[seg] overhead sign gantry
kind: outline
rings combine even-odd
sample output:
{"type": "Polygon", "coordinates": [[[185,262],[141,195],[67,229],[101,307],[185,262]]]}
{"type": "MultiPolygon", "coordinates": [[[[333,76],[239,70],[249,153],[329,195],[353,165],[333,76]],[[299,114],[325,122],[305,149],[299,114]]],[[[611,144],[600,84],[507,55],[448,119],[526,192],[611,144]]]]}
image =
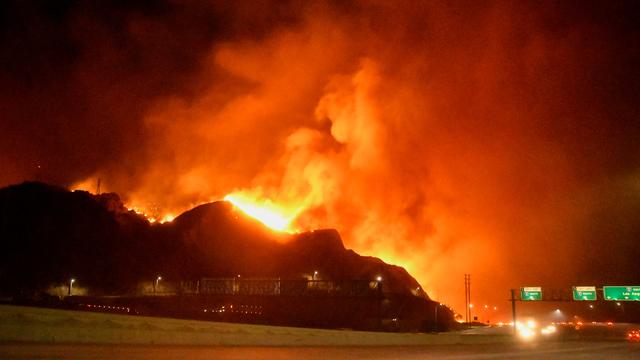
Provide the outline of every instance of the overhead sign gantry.
{"type": "Polygon", "coordinates": [[[597,299],[596,286],[575,286],[571,289],[573,289],[573,300],[578,301],[596,301],[597,299]]]}
{"type": "Polygon", "coordinates": [[[603,296],[605,300],[614,301],[640,301],[640,286],[603,286],[603,296]]]}
{"type": "Polygon", "coordinates": [[[542,300],[542,288],[540,287],[522,287],[520,290],[520,299],[524,301],[538,301],[542,300]]]}

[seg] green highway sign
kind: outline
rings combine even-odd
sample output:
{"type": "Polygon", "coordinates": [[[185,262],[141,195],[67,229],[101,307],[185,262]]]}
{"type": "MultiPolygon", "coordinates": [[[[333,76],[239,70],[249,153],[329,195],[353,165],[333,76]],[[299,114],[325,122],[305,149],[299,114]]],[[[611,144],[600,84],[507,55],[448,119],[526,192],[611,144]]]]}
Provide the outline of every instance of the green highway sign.
{"type": "Polygon", "coordinates": [[[595,301],[597,298],[596,291],[596,287],[594,286],[574,286],[573,289],[573,299],[577,301],[595,301]]]}
{"type": "Polygon", "coordinates": [[[603,286],[603,293],[605,300],[618,301],[640,301],[640,286],[603,286]]]}
{"type": "Polygon", "coordinates": [[[528,301],[535,301],[542,300],[542,291],[541,287],[522,287],[520,290],[520,295],[521,300],[528,301]]]}

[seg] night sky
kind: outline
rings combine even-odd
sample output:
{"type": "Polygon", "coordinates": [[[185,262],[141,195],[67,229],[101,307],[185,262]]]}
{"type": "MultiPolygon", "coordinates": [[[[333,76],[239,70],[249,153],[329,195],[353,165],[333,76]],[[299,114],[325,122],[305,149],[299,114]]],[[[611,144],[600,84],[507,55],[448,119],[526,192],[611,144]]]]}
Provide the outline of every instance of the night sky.
{"type": "Polygon", "coordinates": [[[640,281],[640,8],[637,1],[428,2],[404,1],[273,1],[157,2],[3,1],[0,12],[0,186],[32,180],[94,191],[98,177],[103,191],[118,192],[127,203],[159,216],[177,214],[203,202],[220,199],[230,192],[244,192],[298,210],[292,224],[295,229],[338,228],[347,247],[406,267],[434,297],[459,307],[463,300],[463,273],[472,273],[475,299],[489,303],[505,300],[510,287],[528,286],[569,287],[573,285],[638,285],[640,281]]]}

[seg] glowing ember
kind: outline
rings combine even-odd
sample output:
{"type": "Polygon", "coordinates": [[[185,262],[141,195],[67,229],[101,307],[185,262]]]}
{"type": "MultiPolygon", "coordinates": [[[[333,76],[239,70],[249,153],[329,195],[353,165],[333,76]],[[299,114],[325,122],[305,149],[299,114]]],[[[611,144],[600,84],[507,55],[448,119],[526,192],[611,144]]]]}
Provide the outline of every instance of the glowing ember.
{"type": "Polygon", "coordinates": [[[134,212],[139,215],[144,217],[145,219],[151,223],[156,223],[158,220],[154,217],[150,215],[139,207],[135,206],[130,207],[125,205],[125,207],[129,210],[134,212]]]}
{"type": "Polygon", "coordinates": [[[172,222],[175,218],[175,215],[171,214],[167,214],[161,217],[156,217],[147,213],[139,208],[140,207],[130,207],[132,208],[126,207],[130,210],[133,211],[137,214],[142,216],[147,219],[150,223],[158,223],[163,224],[168,222],[172,222]]]}
{"type": "MultiPolygon", "coordinates": [[[[152,213],[157,213],[157,211],[151,211],[146,209],[147,207],[139,205],[139,203],[135,201],[136,205],[128,204],[122,204],[130,211],[132,211],[141,216],[151,223],[164,223],[171,222],[177,217],[173,214],[169,213],[162,215],[152,215],[152,213]]],[[[85,191],[98,196],[99,181],[93,177],[91,177],[83,181],[74,184],[69,187],[69,190],[74,191],[85,191]]]]}
{"type": "Polygon", "coordinates": [[[176,217],[172,214],[166,214],[160,221],[160,223],[172,222],[175,218],[176,217]]]}
{"type": "Polygon", "coordinates": [[[270,199],[259,200],[248,194],[240,192],[225,196],[224,200],[228,201],[248,215],[258,220],[268,227],[274,230],[292,233],[297,231],[291,227],[294,219],[296,218],[300,211],[299,209],[290,209],[274,204],[270,199]]]}

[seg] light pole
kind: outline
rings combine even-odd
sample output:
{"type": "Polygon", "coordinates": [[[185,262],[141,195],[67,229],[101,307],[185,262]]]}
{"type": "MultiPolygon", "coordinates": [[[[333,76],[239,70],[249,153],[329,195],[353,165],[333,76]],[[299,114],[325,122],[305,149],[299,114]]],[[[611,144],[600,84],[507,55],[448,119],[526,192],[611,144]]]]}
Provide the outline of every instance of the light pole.
{"type": "Polygon", "coordinates": [[[318,271],[314,271],[312,279],[315,280],[316,280],[318,275],[318,271]]]}
{"type": "Polygon", "coordinates": [[[378,307],[378,327],[380,331],[382,329],[383,321],[383,312],[382,314],[383,306],[384,296],[382,288],[382,281],[383,279],[381,275],[378,275],[376,278],[378,294],[379,298],[378,307]]]}
{"type": "Polygon", "coordinates": [[[487,320],[489,320],[487,313],[489,306],[485,304],[483,307],[482,317],[483,318],[479,321],[484,322],[482,321],[487,322],[487,320]]]}
{"type": "Polygon", "coordinates": [[[74,284],[75,280],[74,278],[71,278],[69,282],[68,291],[68,296],[71,296],[72,294],[73,282],[74,284]]]}
{"type": "Polygon", "coordinates": [[[159,281],[163,279],[162,278],[161,276],[157,276],[156,281],[155,279],[154,291],[154,295],[157,291],[158,285],[159,285],[159,281]]]}

